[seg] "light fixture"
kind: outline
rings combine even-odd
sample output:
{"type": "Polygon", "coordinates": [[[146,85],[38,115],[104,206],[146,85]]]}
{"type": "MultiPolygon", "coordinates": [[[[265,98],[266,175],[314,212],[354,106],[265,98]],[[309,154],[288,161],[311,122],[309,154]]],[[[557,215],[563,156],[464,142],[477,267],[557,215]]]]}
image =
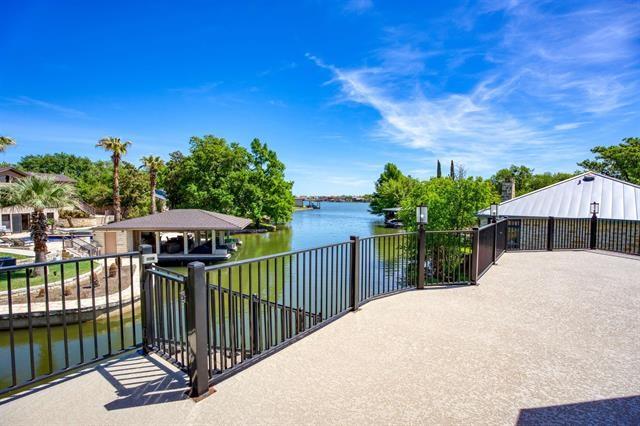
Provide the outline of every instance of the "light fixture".
{"type": "Polygon", "coordinates": [[[593,215],[595,215],[599,214],[599,203],[594,201],[590,205],[590,213],[593,215]]]}
{"type": "Polygon", "coordinates": [[[428,223],[428,207],[426,206],[418,206],[416,209],[416,220],[417,224],[422,225],[424,225],[428,223]]]}
{"type": "Polygon", "coordinates": [[[494,218],[496,218],[498,215],[498,204],[494,203],[493,202],[490,206],[490,216],[494,218]]]}

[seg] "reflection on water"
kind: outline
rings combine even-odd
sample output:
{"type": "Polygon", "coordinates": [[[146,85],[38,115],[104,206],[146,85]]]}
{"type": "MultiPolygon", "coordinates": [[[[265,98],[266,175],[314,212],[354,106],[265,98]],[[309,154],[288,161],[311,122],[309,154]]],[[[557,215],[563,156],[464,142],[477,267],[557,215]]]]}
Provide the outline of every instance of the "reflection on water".
{"type": "Polygon", "coordinates": [[[329,244],[348,241],[351,235],[362,237],[387,233],[397,232],[396,230],[384,228],[382,219],[368,212],[369,203],[338,203],[326,202],[321,204],[321,208],[314,210],[298,211],[294,213],[292,222],[286,227],[275,233],[257,234],[242,234],[238,236],[244,243],[232,260],[240,260],[294,250],[306,249],[329,244]]]}
{"type": "MultiPolygon", "coordinates": [[[[362,237],[373,235],[392,233],[397,230],[383,228],[381,219],[370,214],[366,203],[327,203],[322,203],[320,209],[295,212],[291,223],[276,232],[260,234],[242,234],[238,236],[244,243],[230,261],[241,260],[290,251],[311,248],[329,244],[348,241],[351,234],[362,237]]],[[[80,340],[86,360],[106,352],[109,345],[106,320],[102,319],[97,322],[97,335],[93,335],[93,323],[85,322],[80,329],[75,325],[68,325],[67,330],[68,342],[66,351],[64,341],[64,328],[60,326],[51,327],[51,360],[49,354],[46,328],[36,328],[33,333],[34,367],[36,376],[48,373],[50,362],[54,371],[67,365],[72,365],[80,361],[80,340]],[[79,339],[80,332],[83,337],[79,339]]],[[[18,382],[23,381],[31,376],[29,336],[27,330],[19,330],[14,334],[16,362],[18,369],[18,382]]],[[[11,383],[11,358],[9,333],[0,331],[0,389],[11,383]]],[[[119,323],[112,318],[110,324],[112,346],[115,351],[120,348],[122,336],[126,347],[132,343],[130,312],[125,314],[125,335],[121,336],[119,323]]],[[[136,316],[137,340],[140,340],[139,311],[136,316]]],[[[186,273],[186,267],[175,267],[176,271],[186,273]]]]}

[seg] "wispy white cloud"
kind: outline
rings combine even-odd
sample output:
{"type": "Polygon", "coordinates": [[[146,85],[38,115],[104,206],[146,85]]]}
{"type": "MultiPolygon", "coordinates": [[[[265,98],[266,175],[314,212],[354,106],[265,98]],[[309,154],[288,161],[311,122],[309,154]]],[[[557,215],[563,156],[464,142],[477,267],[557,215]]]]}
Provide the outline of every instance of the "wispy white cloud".
{"type": "MultiPolygon", "coordinates": [[[[468,24],[473,29],[473,20],[481,20],[489,14],[503,13],[505,24],[482,45],[484,62],[482,67],[469,74],[438,68],[441,74],[451,71],[451,75],[432,77],[431,58],[455,55],[455,51],[423,42],[415,36],[406,42],[402,34],[390,33],[384,45],[366,59],[367,66],[339,67],[310,54],[307,58],[333,74],[329,83],[340,87],[338,102],[353,102],[374,108],[381,116],[374,136],[410,147],[427,151],[428,162],[435,158],[452,158],[467,165],[475,174],[494,170],[496,157],[508,162],[528,161],[543,164],[545,160],[575,157],[575,143],[581,139],[571,133],[597,120],[611,120],[612,115],[623,108],[637,103],[640,95],[638,64],[640,53],[638,46],[640,8],[631,4],[607,4],[600,8],[591,5],[571,11],[548,10],[532,2],[509,1],[478,8],[468,24]],[[447,81],[462,78],[474,83],[457,86],[452,90],[447,81]]],[[[477,57],[477,49],[464,48],[466,53],[477,57]]]]}
{"type": "Polygon", "coordinates": [[[346,12],[359,14],[367,11],[373,7],[373,0],[348,0],[342,9],[346,12]]]}
{"type": "Polygon", "coordinates": [[[34,107],[52,111],[71,118],[80,118],[88,116],[85,112],[49,102],[25,96],[18,96],[20,97],[8,98],[4,98],[9,104],[21,106],[34,107]]]}
{"type": "Polygon", "coordinates": [[[566,130],[570,130],[575,129],[583,125],[585,123],[577,122],[572,122],[570,123],[566,123],[558,124],[553,127],[554,130],[560,130],[558,131],[566,130]]]}

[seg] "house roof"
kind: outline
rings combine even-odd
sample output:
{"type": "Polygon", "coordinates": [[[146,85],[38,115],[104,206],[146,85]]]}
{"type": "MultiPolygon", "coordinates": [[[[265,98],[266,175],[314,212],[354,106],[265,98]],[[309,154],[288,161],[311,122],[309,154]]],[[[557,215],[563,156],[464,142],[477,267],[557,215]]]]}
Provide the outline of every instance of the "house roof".
{"type": "Polygon", "coordinates": [[[42,173],[23,171],[14,167],[9,166],[0,168],[0,173],[5,173],[9,171],[24,177],[30,176],[34,176],[42,178],[50,178],[56,182],[63,183],[75,183],[75,180],[62,174],[42,173]]]}
{"type": "Polygon", "coordinates": [[[127,230],[150,231],[174,231],[178,232],[202,230],[214,230],[237,231],[245,228],[251,223],[250,219],[243,218],[199,209],[176,209],[160,213],[113,223],[95,228],[93,230],[127,230]]]}
{"type": "MultiPolygon", "coordinates": [[[[590,217],[590,204],[597,201],[600,205],[598,218],[611,219],[640,220],[640,186],[598,173],[589,171],[574,177],[506,201],[499,204],[498,216],[517,217],[540,217],[583,218],[590,217]]],[[[478,212],[478,216],[489,216],[489,207],[478,212]]]]}

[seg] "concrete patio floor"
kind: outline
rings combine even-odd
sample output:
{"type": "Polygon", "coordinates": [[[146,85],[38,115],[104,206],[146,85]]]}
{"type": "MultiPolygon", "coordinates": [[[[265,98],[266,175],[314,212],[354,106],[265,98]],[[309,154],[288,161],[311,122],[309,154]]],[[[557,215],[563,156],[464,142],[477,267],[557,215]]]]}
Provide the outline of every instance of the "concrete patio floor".
{"type": "Polygon", "coordinates": [[[435,424],[640,423],[640,259],[601,253],[574,252],[506,253],[476,286],[408,292],[368,303],[358,312],[350,314],[216,386],[216,393],[198,403],[183,398],[184,377],[156,358],[132,354],[88,370],[75,377],[0,403],[0,424],[173,424],[194,423],[247,424],[426,423],[435,424]]]}

